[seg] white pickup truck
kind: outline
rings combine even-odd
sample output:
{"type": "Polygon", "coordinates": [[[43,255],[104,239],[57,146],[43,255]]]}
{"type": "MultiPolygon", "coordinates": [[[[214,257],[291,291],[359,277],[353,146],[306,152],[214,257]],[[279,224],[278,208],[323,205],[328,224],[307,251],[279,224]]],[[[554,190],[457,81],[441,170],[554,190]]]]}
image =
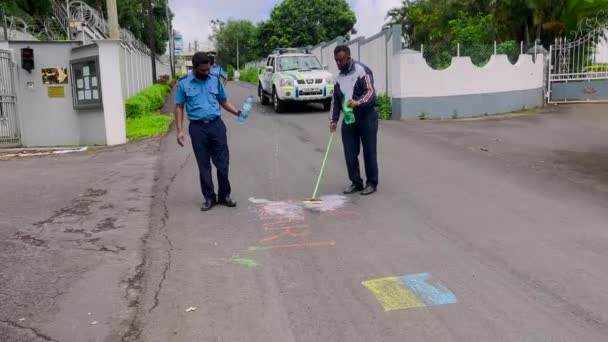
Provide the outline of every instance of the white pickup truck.
{"type": "Polygon", "coordinates": [[[334,76],[322,66],[316,57],[306,51],[301,51],[297,49],[276,49],[273,54],[268,56],[265,67],[259,75],[258,95],[263,105],[272,102],[276,113],[284,112],[287,102],[313,102],[322,103],[325,111],[330,109],[334,90],[335,80],[334,76]]]}

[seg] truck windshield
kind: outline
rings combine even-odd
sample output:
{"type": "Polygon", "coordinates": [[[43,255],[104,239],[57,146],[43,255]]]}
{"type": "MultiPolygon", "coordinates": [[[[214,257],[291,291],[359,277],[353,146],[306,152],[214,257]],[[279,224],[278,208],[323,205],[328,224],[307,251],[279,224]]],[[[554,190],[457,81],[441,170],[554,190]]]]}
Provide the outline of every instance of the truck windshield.
{"type": "Polygon", "coordinates": [[[315,70],[318,69],[322,69],[321,65],[315,56],[287,56],[278,58],[278,71],[298,70],[305,69],[311,69],[315,70]]]}

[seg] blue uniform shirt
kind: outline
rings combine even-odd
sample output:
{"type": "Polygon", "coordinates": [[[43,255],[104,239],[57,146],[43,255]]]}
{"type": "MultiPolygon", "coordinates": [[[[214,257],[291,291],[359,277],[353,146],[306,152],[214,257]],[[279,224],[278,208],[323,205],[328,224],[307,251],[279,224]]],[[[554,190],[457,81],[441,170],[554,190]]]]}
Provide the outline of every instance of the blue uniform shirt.
{"type": "Polygon", "coordinates": [[[210,120],[222,114],[221,110],[220,103],[227,100],[227,96],[224,87],[217,77],[210,75],[207,80],[203,81],[196,79],[192,73],[190,73],[178,81],[175,97],[175,103],[180,105],[184,104],[187,114],[189,120],[210,120]]]}
{"type": "Polygon", "coordinates": [[[221,78],[227,79],[228,75],[227,75],[226,71],[224,71],[222,67],[216,64],[215,64],[211,67],[210,72],[210,74],[216,77],[221,78]]]}

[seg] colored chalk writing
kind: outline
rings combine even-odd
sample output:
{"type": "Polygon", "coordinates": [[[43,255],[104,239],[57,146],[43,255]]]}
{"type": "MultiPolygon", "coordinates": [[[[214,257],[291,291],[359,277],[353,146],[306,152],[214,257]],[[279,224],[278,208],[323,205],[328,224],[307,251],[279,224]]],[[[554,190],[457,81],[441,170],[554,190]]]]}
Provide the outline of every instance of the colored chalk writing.
{"type": "MultiPolygon", "coordinates": [[[[250,251],[263,251],[281,249],[313,247],[319,247],[334,246],[336,241],[321,241],[315,240],[312,236],[313,231],[310,226],[306,221],[304,208],[301,202],[293,201],[272,201],[261,199],[250,198],[250,202],[254,204],[254,208],[256,215],[262,222],[265,234],[258,242],[260,246],[252,246],[247,249],[250,251]]],[[[327,203],[327,208],[333,208],[337,209],[344,203],[334,200],[327,203]]],[[[330,210],[319,210],[322,212],[330,210]]]]}
{"type": "Polygon", "coordinates": [[[257,264],[256,260],[248,258],[233,258],[232,261],[240,265],[252,268],[252,267],[256,267],[258,266],[258,262],[257,264]]]}
{"type": "Polygon", "coordinates": [[[451,304],[457,303],[457,297],[446,287],[438,282],[430,283],[431,276],[428,272],[397,277],[389,277],[371,280],[362,282],[362,285],[372,292],[385,311],[414,308],[428,306],[451,304]]]}

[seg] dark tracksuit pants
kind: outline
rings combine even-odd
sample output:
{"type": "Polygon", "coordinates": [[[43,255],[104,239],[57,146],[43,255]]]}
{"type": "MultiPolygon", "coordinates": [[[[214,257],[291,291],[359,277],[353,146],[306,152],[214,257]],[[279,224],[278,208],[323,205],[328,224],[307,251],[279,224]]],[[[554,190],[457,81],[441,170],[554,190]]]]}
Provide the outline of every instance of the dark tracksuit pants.
{"type": "Polygon", "coordinates": [[[231,189],[228,175],[229,173],[229,151],[226,132],[226,127],[221,118],[206,123],[203,121],[191,121],[189,125],[189,132],[199,169],[201,190],[205,199],[215,201],[216,197],[212,177],[211,160],[217,169],[218,191],[218,195],[220,199],[230,195],[231,189]]]}
{"type": "Polygon", "coordinates": [[[360,147],[363,146],[363,156],[367,181],[366,184],[376,187],[378,183],[377,141],[378,123],[378,115],[374,107],[364,111],[360,111],[355,112],[355,123],[349,126],[343,122],[341,131],[345,155],[349,178],[353,184],[363,186],[363,180],[360,174],[359,159],[360,147]]]}

